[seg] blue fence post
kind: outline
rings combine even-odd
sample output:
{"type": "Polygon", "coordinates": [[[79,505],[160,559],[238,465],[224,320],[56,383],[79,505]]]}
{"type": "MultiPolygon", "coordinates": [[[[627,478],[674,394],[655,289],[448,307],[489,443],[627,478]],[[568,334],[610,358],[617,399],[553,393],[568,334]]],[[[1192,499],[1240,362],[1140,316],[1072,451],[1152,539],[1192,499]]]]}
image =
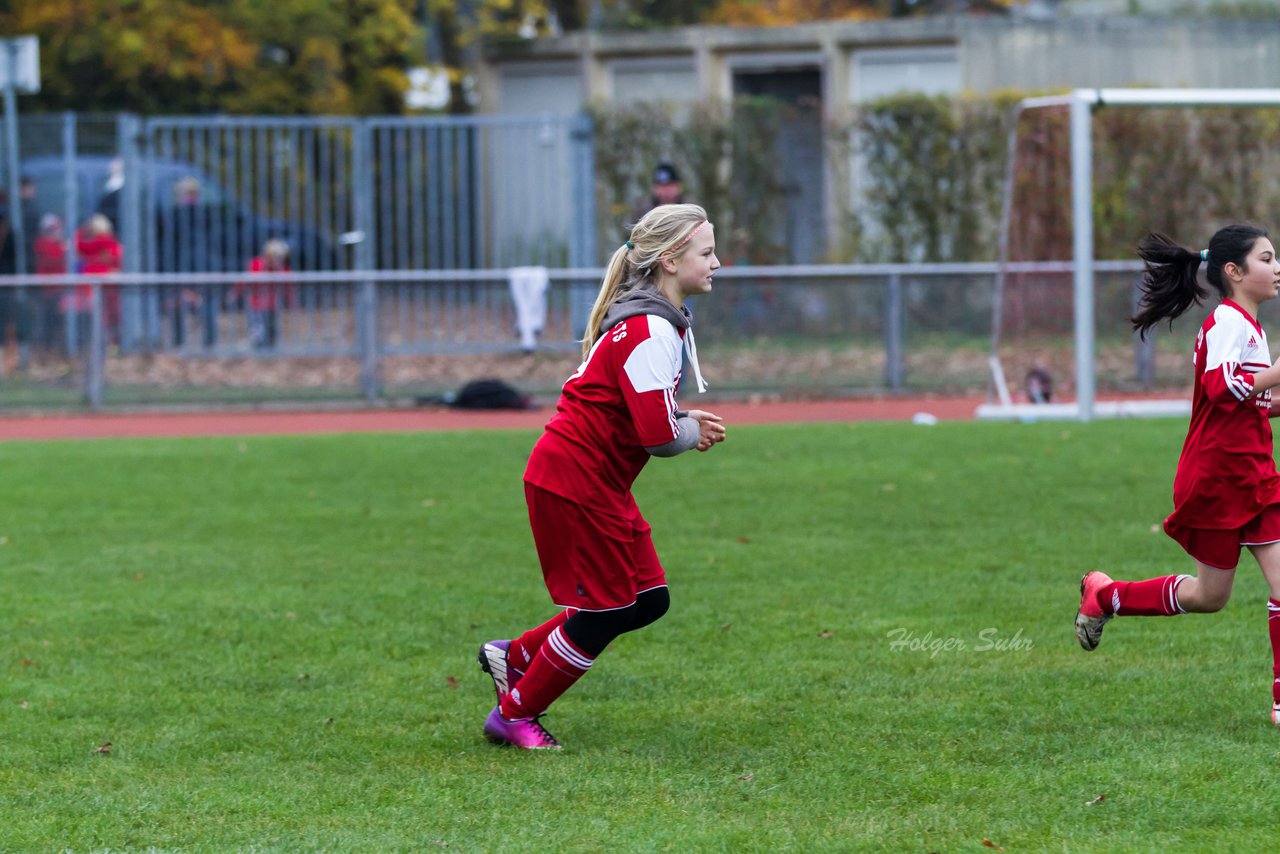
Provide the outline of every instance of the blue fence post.
{"type": "MultiPolygon", "coordinates": [[[[355,246],[355,270],[372,270],[376,233],[372,195],[374,191],[372,163],[372,131],[370,120],[360,120],[352,127],[352,150],[350,179],[353,184],[353,216],[355,228],[361,237],[355,246]]],[[[360,382],[361,392],[369,403],[376,403],[379,393],[380,356],[378,350],[378,293],[376,284],[370,280],[359,283],[357,310],[357,332],[360,363],[360,382]]]]}
{"type": "MultiPolygon", "coordinates": [[[[582,113],[575,117],[570,128],[570,154],[572,175],[573,229],[570,238],[569,266],[579,268],[593,268],[597,261],[597,230],[594,149],[594,124],[590,114],[582,113]]],[[[577,338],[585,337],[586,325],[595,296],[595,284],[575,281],[569,284],[569,308],[573,335],[577,338]]]]}
{"type": "Polygon", "coordinates": [[[103,285],[95,280],[92,286],[89,339],[85,354],[85,402],[92,411],[101,410],[104,375],[105,338],[104,333],[103,285]]]}
{"type": "MultiPolygon", "coordinates": [[[[143,270],[143,219],[139,207],[141,177],[138,168],[138,150],[142,131],[140,119],[133,114],[122,113],[117,116],[117,149],[124,181],[119,190],[119,222],[115,223],[122,245],[122,268],[124,273],[137,273],[143,270]]],[[[135,349],[150,337],[145,302],[147,294],[141,285],[122,286],[120,343],[122,351],[135,349]]]]}
{"type": "Polygon", "coordinates": [[[885,382],[889,389],[896,391],[902,388],[904,371],[903,366],[903,324],[902,293],[900,273],[894,272],[889,274],[887,285],[885,331],[885,382]]]}
{"type": "MultiPolygon", "coordinates": [[[[35,235],[25,234],[23,203],[19,190],[20,181],[19,120],[17,109],[15,82],[18,49],[17,42],[12,39],[5,39],[0,45],[6,54],[4,58],[6,72],[3,90],[3,100],[5,116],[5,146],[7,157],[7,185],[9,189],[9,230],[8,239],[13,243],[15,271],[20,276],[29,272],[27,249],[35,235]]],[[[19,285],[13,292],[14,306],[18,319],[27,313],[27,288],[19,285]]],[[[25,334],[20,334],[18,343],[19,367],[26,369],[29,361],[29,343],[25,334]]],[[[23,322],[20,318],[16,323],[20,328],[23,322]]]]}
{"type": "MultiPolygon", "coordinates": [[[[78,182],[76,167],[77,137],[77,115],[73,112],[66,112],[63,116],[62,138],[63,152],[64,208],[63,212],[67,270],[74,271],[78,268],[76,235],[79,224],[78,182]]],[[[68,356],[74,356],[84,344],[77,341],[75,301],[75,287],[67,287],[63,289],[62,301],[67,307],[65,315],[68,319],[64,326],[64,339],[68,356]]]]}
{"type": "MultiPolygon", "coordinates": [[[[1134,331],[1135,357],[1135,373],[1140,386],[1144,390],[1150,390],[1155,384],[1155,343],[1154,336],[1158,333],[1158,328],[1154,327],[1144,336],[1134,331]]],[[[1142,294],[1141,283],[1141,276],[1134,278],[1131,285],[1131,308],[1135,316],[1140,311],[1142,294]]]]}

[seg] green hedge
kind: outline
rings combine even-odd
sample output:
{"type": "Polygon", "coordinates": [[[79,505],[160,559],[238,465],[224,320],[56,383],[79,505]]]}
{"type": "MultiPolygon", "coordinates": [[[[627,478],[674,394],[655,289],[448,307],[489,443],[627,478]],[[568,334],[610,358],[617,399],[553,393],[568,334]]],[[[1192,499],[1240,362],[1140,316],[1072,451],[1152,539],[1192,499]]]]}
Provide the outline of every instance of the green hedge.
{"type": "MultiPolygon", "coordinates": [[[[824,136],[828,175],[829,261],[967,261],[996,259],[1009,127],[1015,104],[1025,93],[1005,92],[991,97],[903,95],[870,102],[845,121],[812,123],[824,136]]],[[[1269,225],[1280,204],[1280,110],[1260,108],[1109,108],[1094,114],[1094,198],[1096,251],[1099,258],[1131,258],[1136,241],[1148,230],[1161,230],[1190,245],[1204,243],[1215,229],[1228,221],[1247,220],[1269,225]]],[[[718,226],[722,255],[740,262],[767,263],[778,259],[786,202],[777,146],[779,125],[799,117],[800,109],[767,99],[753,98],[681,109],[661,104],[596,108],[598,188],[603,216],[601,245],[606,252],[625,239],[634,201],[646,192],[653,164],[666,158],[684,171],[686,191],[709,209],[718,226]]],[[[1064,259],[1071,253],[1069,124],[1066,107],[1025,112],[1020,122],[1010,248],[1013,259],[1064,259]]]]}
{"type": "Polygon", "coordinates": [[[707,209],[716,224],[720,255],[740,262],[769,263],[775,259],[781,225],[783,189],[778,173],[775,149],[779,122],[792,110],[779,102],[762,98],[743,98],[731,104],[701,104],[685,111],[672,104],[655,103],[621,107],[601,105],[592,110],[595,123],[598,209],[604,213],[599,238],[602,254],[606,256],[628,237],[636,202],[649,194],[652,171],[658,162],[671,161],[681,172],[684,192],[707,209]]]}

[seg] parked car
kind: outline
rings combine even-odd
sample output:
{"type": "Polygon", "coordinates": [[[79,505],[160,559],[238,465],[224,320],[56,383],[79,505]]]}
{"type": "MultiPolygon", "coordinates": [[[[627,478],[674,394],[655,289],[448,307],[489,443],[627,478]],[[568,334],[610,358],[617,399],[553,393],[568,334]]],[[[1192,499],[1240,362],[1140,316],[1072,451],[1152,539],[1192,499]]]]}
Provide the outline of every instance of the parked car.
{"type": "MultiPolygon", "coordinates": [[[[152,158],[141,161],[139,171],[149,191],[140,194],[140,203],[150,208],[143,222],[149,233],[141,245],[148,247],[142,269],[157,272],[231,272],[244,270],[268,239],[282,239],[289,245],[293,270],[327,270],[343,266],[331,236],[307,223],[259,215],[200,167],[175,159],[152,158]]],[[[121,197],[126,179],[121,159],[103,155],[85,155],[74,158],[77,197],[76,224],[84,223],[94,212],[107,215],[120,231],[121,197]]],[[[67,186],[64,159],[59,156],[40,156],[23,159],[20,172],[36,182],[36,211],[65,216],[67,186]]]]}

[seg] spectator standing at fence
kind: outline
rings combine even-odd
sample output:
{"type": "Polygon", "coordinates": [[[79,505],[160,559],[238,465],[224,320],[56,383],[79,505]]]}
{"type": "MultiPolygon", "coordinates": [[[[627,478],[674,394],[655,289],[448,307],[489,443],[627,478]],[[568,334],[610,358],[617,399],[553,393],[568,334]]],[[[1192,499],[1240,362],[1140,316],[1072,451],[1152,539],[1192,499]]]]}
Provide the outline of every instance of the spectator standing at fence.
{"type": "MultiPolygon", "coordinates": [[[[80,272],[87,274],[104,274],[122,272],[123,246],[115,236],[113,224],[104,214],[94,214],[78,232],[76,238],[76,249],[80,262],[80,272]]],[[[103,284],[102,297],[104,330],[108,343],[117,343],[120,317],[120,286],[116,284],[103,284]]],[[[92,285],[78,285],[74,307],[77,312],[92,312],[92,285]]]]}
{"type": "MultiPolygon", "coordinates": [[[[34,271],[36,275],[63,275],[68,272],[66,239],[62,219],[57,214],[46,213],[39,221],[36,238],[33,244],[34,271]]],[[[66,289],[63,285],[45,285],[40,287],[36,298],[35,325],[35,339],[37,344],[53,350],[59,342],[60,326],[59,304],[66,289]]]]}
{"type": "MultiPolygon", "coordinates": [[[[0,373],[7,372],[8,352],[11,343],[16,343],[17,323],[16,308],[17,304],[15,288],[0,285],[0,347],[4,347],[4,363],[0,365],[0,373]]],[[[16,275],[16,257],[15,238],[11,226],[7,190],[0,188],[0,275],[16,275]]]]}
{"type": "Polygon", "coordinates": [[[1269,586],[1268,621],[1273,657],[1272,722],[1280,727],[1280,477],[1273,456],[1272,389],[1280,384],[1280,363],[1272,364],[1266,336],[1257,319],[1260,304],[1276,297],[1280,278],[1280,263],[1265,230],[1249,225],[1231,225],[1216,232],[1203,252],[1188,250],[1161,234],[1147,235],[1138,248],[1145,263],[1140,308],[1132,323],[1142,333],[1164,320],[1172,320],[1208,295],[1195,278],[1202,263],[1207,269],[1207,279],[1223,300],[1201,326],[1194,348],[1194,381],[1191,419],[1173,483],[1174,512],[1164,521],[1164,529],[1195,561],[1196,575],[1170,575],[1134,582],[1116,581],[1101,571],[1092,571],[1083,576],[1074,632],[1085,651],[1097,648],[1105,624],[1115,616],[1162,616],[1216,612],[1228,602],[1241,549],[1249,548],[1269,586]]]}
{"type": "Polygon", "coordinates": [[[120,201],[125,181],[124,160],[118,156],[110,160],[108,164],[108,175],[101,189],[101,194],[95,206],[95,212],[105,215],[114,223],[121,223],[121,205],[120,201]]]}
{"type": "MultiPolygon", "coordinates": [[[[187,175],[175,181],[172,187],[173,206],[157,219],[157,241],[161,249],[159,261],[165,270],[180,273],[225,272],[236,268],[224,266],[229,263],[215,240],[211,224],[215,222],[217,214],[204,197],[201,181],[198,177],[187,175]]],[[[203,284],[196,286],[183,286],[169,295],[168,309],[173,321],[174,344],[182,347],[186,342],[186,315],[189,311],[198,317],[204,347],[213,348],[218,344],[218,312],[226,291],[222,285],[203,284]]]]}
{"type": "Polygon", "coordinates": [[[667,162],[657,164],[653,173],[650,193],[637,201],[633,208],[632,222],[637,224],[644,215],[657,206],[671,204],[684,204],[693,203],[692,199],[685,196],[679,172],[673,165],[667,162]]]}
{"type": "MultiPolygon", "coordinates": [[[[18,193],[7,215],[5,228],[6,232],[4,256],[0,264],[8,274],[29,274],[34,270],[33,247],[38,228],[37,197],[37,183],[29,176],[24,175],[20,177],[18,193]]],[[[26,358],[25,345],[29,342],[33,309],[29,290],[24,286],[7,289],[7,305],[4,313],[9,316],[3,333],[6,345],[12,342],[20,346],[19,363],[25,365],[26,358]]]]}
{"type": "MultiPolygon", "coordinates": [[[[32,236],[27,211],[23,209],[21,224],[16,219],[18,213],[10,203],[11,199],[6,189],[0,188],[0,275],[14,275],[20,272],[28,273],[32,270],[30,250],[32,236]],[[18,264],[20,247],[24,261],[21,272],[18,264]],[[19,246],[20,238],[25,245],[19,246]]],[[[26,354],[25,350],[29,335],[30,310],[27,304],[27,295],[23,287],[0,286],[0,345],[4,350],[4,370],[12,363],[25,364],[26,354]]],[[[20,208],[23,197],[30,194],[24,191],[29,180],[24,178],[16,201],[20,208]]]]}
{"type": "Polygon", "coordinates": [[[19,194],[23,219],[23,232],[26,243],[25,267],[27,272],[34,272],[34,244],[39,232],[39,225],[42,217],[39,211],[38,186],[34,178],[24,175],[20,178],[19,194]]]}
{"type": "Polygon", "coordinates": [[[478,658],[493,680],[498,699],[483,728],[488,739],[526,749],[558,749],[558,743],[537,721],[544,711],[581,677],[616,636],[651,624],[666,612],[669,602],[666,578],[647,525],[630,490],[633,482],[651,456],[670,457],[691,449],[707,451],[726,436],[720,417],[705,411],[676,409],[676,392],[686,351],[699,391],[703,390],[686,298],[709,292],[717,267],[713,228],[702,208],[692,205],[662,206],[645,215],[632,229],[629,240],[613,254],[589,319],[583,362],[564,385],[557,409],[531,453],[524,477],[530,521],[546,587],[559,611],[552,619],[514,639],[486,642],[478,658]]]}
{"type": "MultiPolygon", "coordinates": [[[[291,288],[288,284],[280,282],[249,281],[236,283],[233,294],[234,301],[243,303],[247,317],[250,342],[256,348],[275,348],[278,338],[279,311],[291,288]]],[[[291,271],[289,259],[289,245],[283,240],[274,237],[264,243],[261,253],[249,260],[249,273],[278,273],[291,271]]]]}

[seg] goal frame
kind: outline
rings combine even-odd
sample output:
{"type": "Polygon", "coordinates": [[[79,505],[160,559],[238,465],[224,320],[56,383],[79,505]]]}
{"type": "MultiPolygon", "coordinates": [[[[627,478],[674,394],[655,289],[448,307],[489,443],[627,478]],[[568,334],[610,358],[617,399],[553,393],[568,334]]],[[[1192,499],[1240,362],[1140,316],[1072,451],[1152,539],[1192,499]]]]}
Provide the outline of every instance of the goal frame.
{"type": "MultiPolygon", "coordinates": [[[[1009,169],[1002,222],[1000,261],[1002,270],[1007,264],[1007,234],[1014,174],[1013,153],[1016,145],[1017,117],[1026,109],[1049,106],[1068,106],[1070,119],[1070,151],[1073,245],[1072,256],[1074,333],[1077,403],[1054,406],[1051,413],[1042,406],[1021,406],[1010,404],[1005,393],[1000,405],[980,407],[979,417],[998,418],[1050,417],[1090,421],[1097,417],[1142,414],[1179,414],[1190,410],[1187,401],[1169,401],[1166,407],[1149,400],[1138,412],[1132,407],[1099,406],[1096,397],[1096,359],[1094,288],[1093,150],[1092,129],[1094,112],[1105,106],[1145,107],[1204,106],[1280,106],[1280,88],[1228,88],[1218,89],[1184,88],[1152,89],[1124,88],[1080,88],[1067,95],[1025,99],[1017,105],[1011,137],[1009,169]]],[[[992,348],[993,379],[1000,382],[997,374],[998,354],[992,348]]]]}

